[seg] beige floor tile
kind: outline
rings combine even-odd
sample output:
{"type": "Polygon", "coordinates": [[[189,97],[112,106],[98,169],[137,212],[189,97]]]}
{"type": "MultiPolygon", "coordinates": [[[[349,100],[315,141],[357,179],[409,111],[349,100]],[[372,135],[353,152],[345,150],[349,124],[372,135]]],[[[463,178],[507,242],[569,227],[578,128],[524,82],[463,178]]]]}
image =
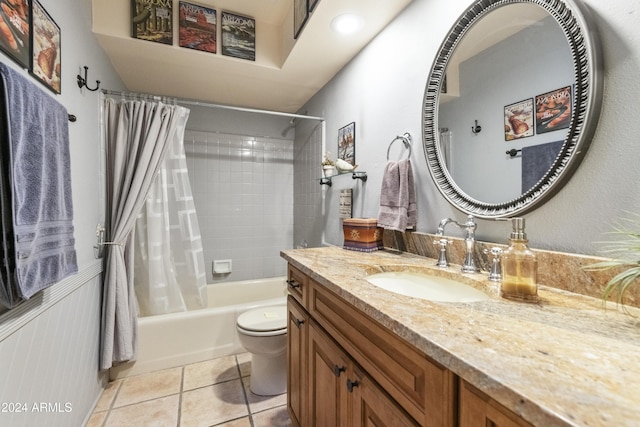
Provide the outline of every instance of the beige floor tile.
{"type": "Polygon", "coordinates": [[[239,368],[240,368],[241,376],[243,377],[248,376],[250,375],[251,363],[251,354],[249,353],[244,353],[236,355],[239,368]]]}
{"type": "Polygon", "coordinates": [[[107,411],[103,411],[101,412],[94,412],[89,419],[86,424],[85,427],[101,427],[103,424],[105,419],[106,419],[108,413],[107,411]]]}
{"type": "Polygon", "coordinates": [[[185,366],[184,375],[183,390],[189,390],[230,380],[239,378],[238,368],[236,362],[235,356],[228,356],[185,366]]]}
{"type": "Polygon", "coordinates": [[[108,418],[105,427],[168,427],[177,426],[178,420],[179,395],[174,395],[111,410],[108,418]]]}
{"type": "Polygon", "coordinates": [[[245,377],[242,379],[244,386],[251,413],[253,414],[267,410],[278,406],[286,405],[287,401],[287,397],[286,393],[273,396],[262,396],[254,394],[250,389],[250,377],[245,377]]]}
{"type": "Polygon", "coordinates": [[[218,425],[214,427],[252,427],[250,421],[248,417],[244,417],[246,418],[243,418],[226,423],[218,425]]]}
{"type": "Polygon", "coordinates": [[[211,426],[248,415],[241,380],[233,380],[226,382],[189,391],[185,391],[182,396],[181,420],[180,427],[203,426],[211,426]]]}
{"type": "Polygon", "coordinates": [[[179,367],[130,377],[124,379],[121,386],[115,402],[114,407],[120,407],[131,404],[179,393],[181,389],[182,373],[183,368],[179,367]]]}
{"type": "Polygon", "coordinates": [[[122,379],[117,379],[119,380],[112,381],[108,383],[103,391],[101,396],[94,410],[96,412],[104,411],[110,409],[111,406],[119,388],[122,383],[122,379]]]}
{"type": "Polygon", "coordinates": [[[286,405],[264,411],[253,415],[254,427],[288,427],[292,425],[287,409],[286,405]]]}

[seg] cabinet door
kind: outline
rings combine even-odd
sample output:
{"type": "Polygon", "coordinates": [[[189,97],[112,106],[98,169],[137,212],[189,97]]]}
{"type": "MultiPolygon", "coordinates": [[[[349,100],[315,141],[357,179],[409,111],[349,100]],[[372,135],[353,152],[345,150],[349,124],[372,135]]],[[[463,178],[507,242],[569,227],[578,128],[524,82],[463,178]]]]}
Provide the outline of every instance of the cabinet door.
{"type": "Polygon", "coordinates": [[[352,426],[348,421],[348,394],[346,384],[346,373],[349,368],[349,359],[333,340],[327,336],[315,322],[311,321],[309,332],[309,413],[308,426],[327,427],[352,426]]]}
{"type": "Polygon", "coordinates": [[[305,310],[298,304],[292,296],[288,296],[288,347],[287,390],[288,388],[287,399],[288,409],[293,425],[299,427],[303,427],[307,425],[306,418],[308,410],[307,407],[307,377],[308,343],[309,317],[305,310]]]}
{"type": "Polygon", "coordinates": [[[533,426],[496,402],[488,396],[475,388],[465,381],[460,380],[460,390],[459,411],[460,427],[531,427],[533,426]]]}
{"type": "Polygon", "coordinates": [[[358,368],[354,367],[347,380],[348,389],[350,389],[352,406],[352,421],[351,425],[355,427],[417,427],[420,425],[411,417],[394,401],[367,375],[358,368]]]}

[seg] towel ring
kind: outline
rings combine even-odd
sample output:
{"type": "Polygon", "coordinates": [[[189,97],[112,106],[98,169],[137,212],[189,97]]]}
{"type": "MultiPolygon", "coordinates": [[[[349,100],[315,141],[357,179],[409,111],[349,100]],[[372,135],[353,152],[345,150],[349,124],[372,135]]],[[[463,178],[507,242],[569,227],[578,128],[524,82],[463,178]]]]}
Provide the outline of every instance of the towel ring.
{"type": "Polygon", "coordinates": [[[410,134],[411,133],[406,132],[402,135],[399,135],[394,138],[389,145],[387,152],[387,161],[389,160],[389,156],[391,147],[395,141],[400,140],[402,141],[405,148],[409,150],[408,158],[412,157],[411,156],[412,148],[412,138],[410,134]]]}

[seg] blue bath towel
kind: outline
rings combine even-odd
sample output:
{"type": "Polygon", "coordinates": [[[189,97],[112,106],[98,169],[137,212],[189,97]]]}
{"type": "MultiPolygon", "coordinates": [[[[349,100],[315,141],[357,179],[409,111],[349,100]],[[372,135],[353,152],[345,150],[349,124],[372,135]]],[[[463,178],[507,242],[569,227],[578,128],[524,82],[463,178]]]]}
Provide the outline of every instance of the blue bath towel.
{"type": "Polygon", "coordinates": [[[4,122],[7,128],[8,141],[1,142],[10,146],[9,180],[14,242],[15,278],[22,299],[28,299],[37,292],[54,284],[66,277],[77,272],[73,219],[70,168],[68,113],[64,107],[20,73],[0,63],[0,74],[3,84],[4,122]]]}

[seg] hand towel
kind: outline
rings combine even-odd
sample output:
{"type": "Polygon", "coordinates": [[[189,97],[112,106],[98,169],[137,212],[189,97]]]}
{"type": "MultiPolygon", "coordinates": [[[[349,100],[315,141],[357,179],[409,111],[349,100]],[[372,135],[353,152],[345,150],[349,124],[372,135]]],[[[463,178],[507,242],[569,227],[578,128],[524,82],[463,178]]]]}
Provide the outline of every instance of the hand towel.
{"type": "Polygon", "coordinates": [[[77,271],[73,219],[70,168],[68,113],[64,107],[20,73],[0,63],[0,76],[3,82],[5,110],[4,121],[7,125],[8,141],[2,141],[10,146],[10,184],[17,286],[23,299],[28,299],[39,291],[56,283],[77,271]]]}
{"type": "Polygon", "coordinates": [[[380,209],[378,217],[378,226],[387,229],[401,231],[411,228],[415,228],[417,220],[417,214],[414,182],[411,164],[409,159],[405,159],[397,162],[389,161],[385,167],[382,181],[380,201],[380,209]]]}
{"type": "Polygon", "coordinates": [[[521,192],[524,193],[533,187],[549,170],[559,153],[563,144],[562,140],[553,142],[523,147],[522,150],[522,185],[521,192]]]}

